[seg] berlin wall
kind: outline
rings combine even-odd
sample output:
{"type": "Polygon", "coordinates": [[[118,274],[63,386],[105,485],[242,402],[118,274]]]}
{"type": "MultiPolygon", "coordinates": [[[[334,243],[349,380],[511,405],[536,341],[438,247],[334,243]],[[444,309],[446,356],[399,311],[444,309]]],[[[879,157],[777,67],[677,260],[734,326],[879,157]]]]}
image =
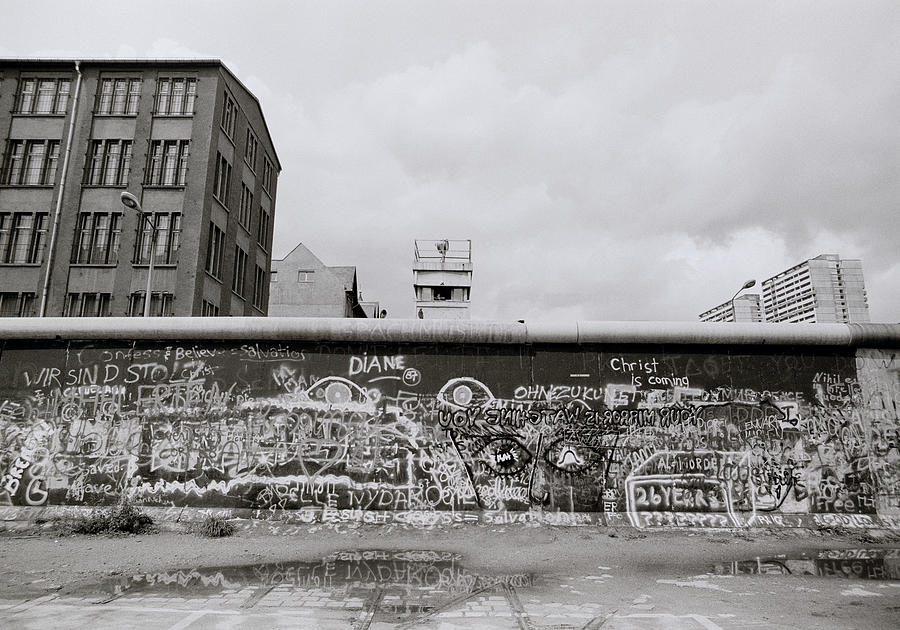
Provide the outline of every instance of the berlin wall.
{"type": "Polygon", "coordinates": [[[449,321],[277,319],[53,319],[0,321],[0,515],[11,520],[40,507],[109,505],[125,497],[147,508],[208,508],[261,521],[444,524],[461,522],[740,527],[757,526],[900,527],[900,325],[824,325],[621,323],[577,323],[562,326],[449,321]]]}

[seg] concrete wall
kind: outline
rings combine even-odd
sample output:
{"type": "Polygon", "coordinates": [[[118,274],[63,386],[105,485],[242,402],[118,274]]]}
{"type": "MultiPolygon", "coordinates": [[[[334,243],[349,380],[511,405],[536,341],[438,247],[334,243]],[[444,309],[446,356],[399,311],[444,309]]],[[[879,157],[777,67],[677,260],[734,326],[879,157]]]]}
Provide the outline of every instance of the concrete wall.
{"type": "Polygon", "coordinates": [[[456,321],[245,319],[164,319],[147,328],[140,319],[108,319],[7,320],[0,325],[0,501],[12,515],[17,506],[83,506],[114,503],[125,494],[144,506],[218,508],[240,515],[294,521],[440,523],[465,522],[623,523],[638,526],[900,526],[900,418],[900,325],[830,325],[598,323],[534,326],[456,321]]]}

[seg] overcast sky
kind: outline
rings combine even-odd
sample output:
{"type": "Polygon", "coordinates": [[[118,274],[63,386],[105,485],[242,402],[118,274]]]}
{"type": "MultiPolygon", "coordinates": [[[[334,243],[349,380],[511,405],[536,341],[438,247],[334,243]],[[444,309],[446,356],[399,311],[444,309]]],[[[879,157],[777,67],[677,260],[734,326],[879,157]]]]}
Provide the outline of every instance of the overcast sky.
{"type": "Polygon", "coordinates": [[[414,239],[472,239],[474,269],[472,318],[510,320],[696,320],[699,313],[730,298],[747,278],[761,280],[822,252],[863,259],[872,321],[900,322],[900,3],[867,1],[551,2],[428,1],[386,2],[76,1],[0,0],[3,28],[0,57],[212,57],[221,59],[259,98],[282,165],[276,208],[274,256],[280,258],[301,240],[328,265],[356,265],[364,299],[380,301],[391,317],[414,317],[411,264],[414,239]]]}

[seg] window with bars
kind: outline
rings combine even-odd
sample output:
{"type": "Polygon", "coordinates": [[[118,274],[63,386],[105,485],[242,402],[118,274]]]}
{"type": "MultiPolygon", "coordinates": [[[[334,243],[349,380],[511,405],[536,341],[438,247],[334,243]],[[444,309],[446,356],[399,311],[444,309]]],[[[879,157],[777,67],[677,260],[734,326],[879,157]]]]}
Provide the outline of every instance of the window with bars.
{"type": "Polygon", "coordinates": [[[137,114],[142,85],[141,79],[135,78],[107,78],[101,80],[96,111],[95,115],[123,115],[132,116],[137,114]]]}
{"type": "Polygon", "coordinates": [[[239,223],[249,231],[250,229],[251,213],[253,202],[253,193],[242,181],[241,188],[241,197],[238,218],[239,223]]]}
{"type": "Polygon", "coordinates": [[[208,317],[213,317],[218,316],[220,311],[219,306],[212,303],[204,299],[201,306],[201,316],[208,317]]]}
{"type": "Polygon", "coordinates": [[[65,114],[69,98],[71,83],[71,79],[57,79],[25,78],[20,81],[20,87],[15,113],[20,114],[43,115],[58,115],[65,114]]]}
{"type": "Polygon", "coordinates": [[[140,229],[136,245],[134,264],[149,264],[150,260],[151,244],[153,240],[153,232],[147,220],[152,220],[157,230],[157,234],[153,261],[153,265],[165,265],[176,264],[177,260],[176,255],[180,246],[180,239],[182,215],[180,212],[159,212],[155,213],[144,213],[141,218],[140,229]]]}
{"type": "MultiPolygon", "coordinates": [[[[150,316],[159,317],[169,317],[174,316],[174,294],[166,292],[151,292],[150,309],[150,316]]],[[[141,317],[144,313],[146,291],[132,293],[129,297],[128,316],[133,317],[141,317]]]]}
{"type": "Polygon", "coordinates": [[[17,186],[46,186],[55,184],[56,173],[59,160],[60,146],[59,140],[12,140],[8,141],[2,180],[2,184],[17,186]]]}
{"type": "Polygon", "coordinates": [[[267,156],[264,156],[262,187],[271,197],[273,182],[274,184],[274,166],[270,161],[267,156]]]}
{"type": "Polygon", "coordinates": [[[228,161],[221,153],[217,152],[216,167],[213,193],[215,198],[221,202],[223,206],[228,207],[228,198],[230,191],[230,184],[232,168],[228,161]]]}
{"type": "Polygon", "coordinates": [[[193,115],[197,91],[197,80],[193,78],[161,78],[157,81],[156,104],[155,114],[162,116],[186,116],[193,115]]]}
{"type": "Polygon", "coordinates": [[[146,172],[146,185],[157,186],[185,186],[190,140],[153,140],[150,145],[149,162],[146,172]]]}
{"type": "Polygon", "coordinates": [[[48,213],[18,213],[2,212],[0,216],[0,264],[41,264],[46,241],[48,222],[48,213]]]}
{"type": "Polygon", "coordinates": [[[232,285],[232,291],[236,294],[242,297],[244,296],[246,268],[248,256],[246,252],[241,249],[241,247],[236,245],[235,250],[232,285]]]}
{"type": "Polygon", "coordinates": [[[245,160],[250,167],[255,172],[256,170],[256,163],[258,148],[258,140],[252,129],[248,128],[246,133],[245,160]]]}
{"type": "Polygon", "coordinates": [[[111,294],[107,293],[68,293],[66,300],[66,305],[64,311],[65,316],[70,317],[106,317],[110,316],[111,294]]]}
{"type": "Polygon", "coordinates": [[[76,231],[75,244],[72,253],[71,264],[94,264],[103,265],[116,264],[120,238],[121,224],[121,213],[85,212],[79,214],[76,231]]]}
{"type": "Polygon", "coordinates": [[[225,242],[225,233],[211,221],[209,231],[205,268],[206,272],[215,278],[221,279],[222,264],[225,242]]]}
{"type": "MultiPolygon", "coordinates": [[[[264,310],[266,297],[266,286],[267,286],[265,270],[257,264],[255,268],[254,285],[254,289],[252,302],[253,306],[261,310],[264,310]]],[[[275,276],[273,271],[273,282],[275,276]]]]}
{"type": "Polygon", "coordinates": [[[0,295],[0,317],[31,317],[35,315],[35,293],[30,293],[2,292],[0,295]]]}
{"type": "Polygon", "coordinates": [[[86,184],[96,186],[127,186],[132,159],[133,140],[91,140],[90,153],[86,178],[86,184]]]}
{"type": "Polygon", "coordinates": [[[256,240],[264,249],[268,250],[269,224],[270,219],[269,214],[264,208],[261,207],[258,215],[256,240]]]}
{"type": "Polygon", "coordinates": [[[234,138],[234,133],[237,110],[237,107],[235,102],[226,91],[224,95],[223,111],[221,125],[223,130],[229,138],[234,138]]]}

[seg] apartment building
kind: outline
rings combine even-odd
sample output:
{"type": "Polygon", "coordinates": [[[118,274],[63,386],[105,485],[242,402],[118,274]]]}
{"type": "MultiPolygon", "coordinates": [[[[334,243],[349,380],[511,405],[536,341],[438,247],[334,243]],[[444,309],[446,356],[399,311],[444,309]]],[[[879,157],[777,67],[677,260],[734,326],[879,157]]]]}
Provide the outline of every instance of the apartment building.
{"type": "Polygon", "coordinates": [[[699,315],[700,320],[704,322],[762,322],[763,320],[760,304],[760,298],[758,294],[744,294],[732,300],[718,305],[699,315]]]}
{"type": "Polygon", "coordinates": [[[850,323],[865,323],[870,321],[861,260],[842,259],[836,254],[824,254],[800,263],[762,282],[763,311],[767,322],[850,323]]]}
{"type": "Polygon", "coordinates": [[[157,316],[266,316],[277,181],[281,167],[258,100],[220,60],[54,60],[0,59],[0,316],[122,316],[143,314],[150,273],[150,313],[157,316]],[[119,196],[126,191],[136,196],[140,210],[123,205],[119,196]]]}

